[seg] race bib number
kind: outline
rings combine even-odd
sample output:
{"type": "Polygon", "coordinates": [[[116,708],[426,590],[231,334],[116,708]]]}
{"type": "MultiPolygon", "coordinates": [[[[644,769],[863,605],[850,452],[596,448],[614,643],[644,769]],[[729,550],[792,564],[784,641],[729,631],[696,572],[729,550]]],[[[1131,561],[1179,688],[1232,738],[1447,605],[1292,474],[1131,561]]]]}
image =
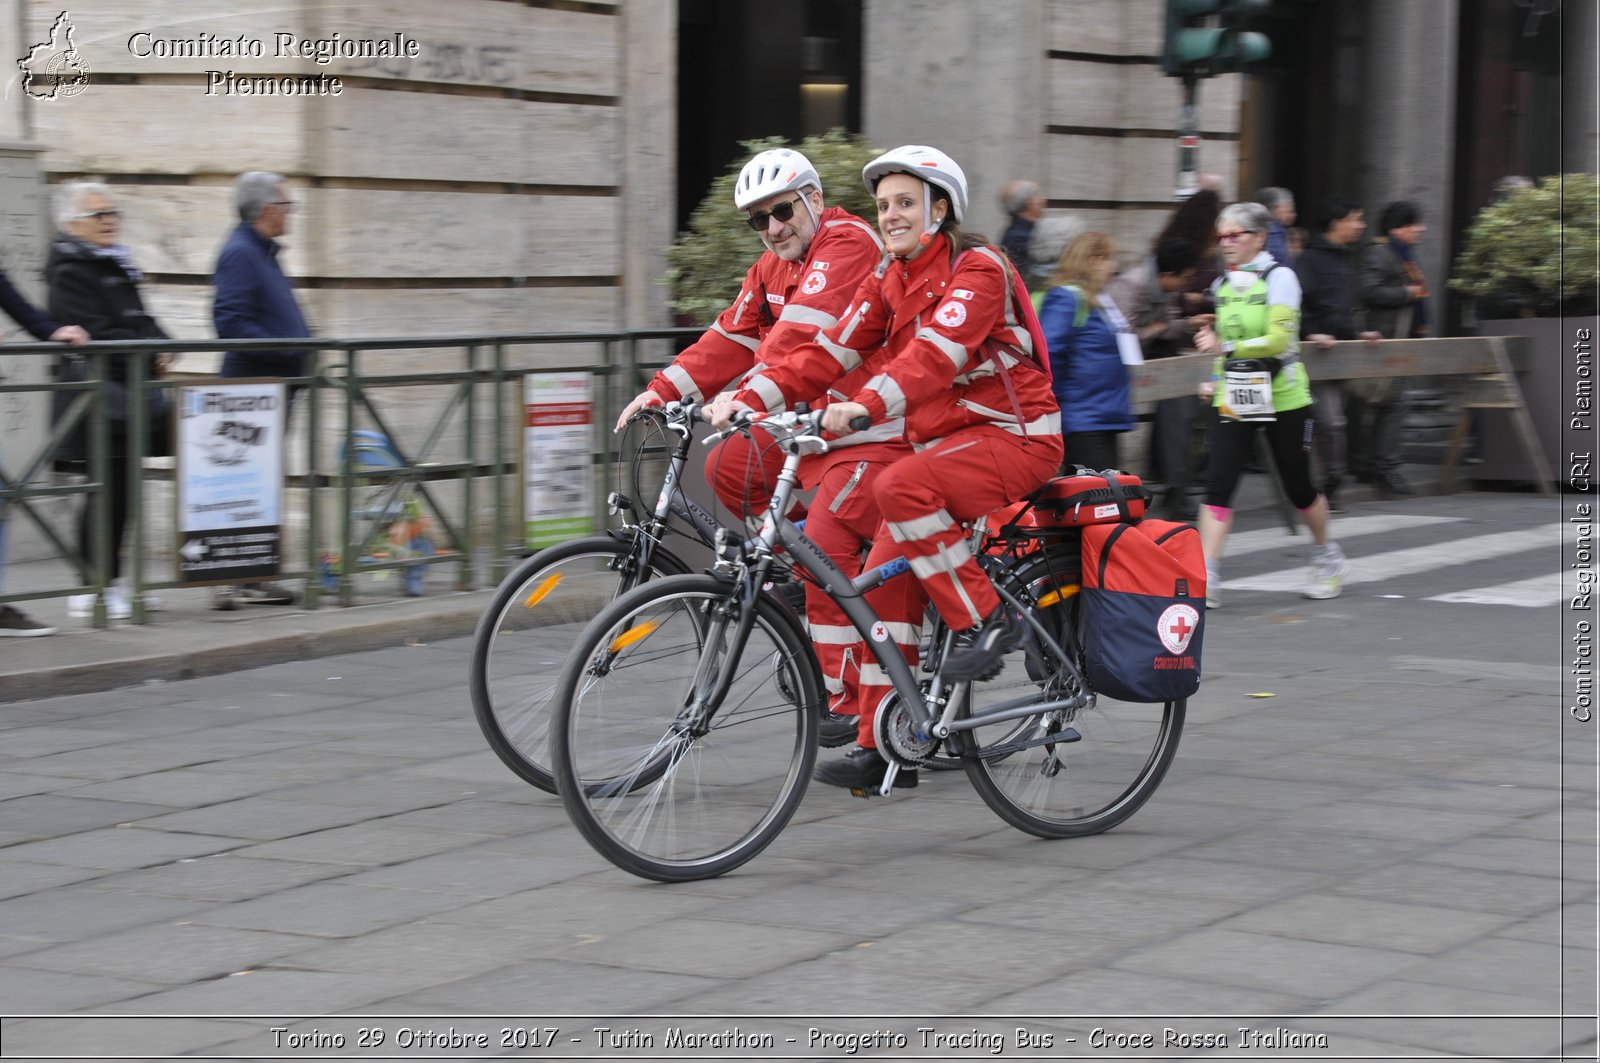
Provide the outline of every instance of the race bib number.
{"type": "Polygon", "coordinates": [[[1223,377],[1223,398],[1219,410],[1221,416],[1240,421],[1274,421],[1275,417],[1272,395],[1272,374],[1267,370],[1225,370],[1223,377]]]}

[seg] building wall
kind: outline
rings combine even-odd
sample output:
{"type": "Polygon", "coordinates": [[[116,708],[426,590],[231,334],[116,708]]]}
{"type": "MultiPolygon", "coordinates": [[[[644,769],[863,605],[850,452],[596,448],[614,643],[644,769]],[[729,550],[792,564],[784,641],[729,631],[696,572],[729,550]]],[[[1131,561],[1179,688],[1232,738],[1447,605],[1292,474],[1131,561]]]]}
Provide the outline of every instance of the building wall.
{"type": "MultiPolygon", "coordinates": [[[[266,168],[286,174],[298,205],[284,258],[320,334],[344,336],[581,330],[666,322],[659,300],[624,300],[624,275],[659,274],[659,250],[672,240],[671,212],[654,210],[662,185],[670,198],[673,88],[672,1],[555,3],[508,0],[313,1],[261,6],[222,0],[87,0],[70,8],[77,46],[93,74],[89,88],[72,98],[42,101],[8,95],[7,128],[44,146],[42,165],[50,183],[95,176],[115,182],[126,209],[125,236],[150,279],[149,302],[174,335],[211,336],[208,277],[217,248],[234,221],[229,185],[239,171],[266,168]],[[279,32],[312,39],[408,37],[419,45],[417,58],[336,58],[327,63],[274,55],[279,32]],[[248,76],[333,75],[344,84],[339,96],[245,96],[208,88],[208,69],[248,76]],[[147,56],[152,40],[194,40],[202,33],[262,42],[264,58],[147,56]]],[[[15,0],[23,43],[45,41],[60,10],[57,4],[15,0]]]]}
{"type": "MultiPolygon", "coordinates": [[[[1161,0],[994,0],[980,4],[964,0],[867,0],[864,10],[865,132],[875,144],[926,142],[950,152],[968,175],[977,227],[996,239],[1006,223],[997,192],[1008,178],[1029,177],[1038,180],[1050,202],[1049,216],[1072,219],[1075,226],[1108,230],[1118,242],[1124,263],[1140,258],[1172,209],[1177,181],[1177,132],[1182,83],[1159,72],[1164,6],[1161,0]]],[[[1203,80],[1198,97],[1202,171],[1221,176],[1227,196],[1236,193],[1241,76],[1229,75],[1203,80]]]]}

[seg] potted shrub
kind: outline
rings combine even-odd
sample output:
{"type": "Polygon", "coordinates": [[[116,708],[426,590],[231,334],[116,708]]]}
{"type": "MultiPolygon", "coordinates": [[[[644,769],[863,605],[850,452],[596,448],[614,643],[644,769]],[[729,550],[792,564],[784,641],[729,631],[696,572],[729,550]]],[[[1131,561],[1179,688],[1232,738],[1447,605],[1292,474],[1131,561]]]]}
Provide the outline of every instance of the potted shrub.
{"type": "Polygon", "coordinates": [[[1575,173],[1544,178],[1536,187],[1520,190],[1481,210],[1470,229],[1449,286],[1474,298],[1480,318],[1554,316],[1591,316],[1596,313],[1597,255],[1600,251],[1600,220],[1597,216],[1600,178],[1593,174],[1575,173]]]}
{"type": "MultiPolygon", "coordinates": [[[[713,184],[691,216],[689,227],[667,252],[667,279],[672,288],[672,308],[681,324],[709,325],[737,296],[747,271],[764,248],[759,235],[750,229],[733,203],[734,182],[745,163],[759,151],[790,145],[779,137],[742,142],[745,150],[713,184]]],[[[873,224],[876,209],[860,175],[863,167],[880,152],[870,147],[864,137],[836,129],[820,136],[808,137],[795,146],[817,169],[828,206],[840,206],[873,224]]]]}
{"type": "MultiPolygon", "coordinates": [[[[1552,471],[1559,482],[1566,464],[1564,380],[1572,374],[1573,362],[1569,347],[1586,327],[1593,338],[1597,329],[1597,257],[1600,251],[1600,179],[1595,174],[1575,173],[1543,178],[1535,187],[1520,190],[1481,210],[1470,229],[1449,286],[1473,299],[1479,335],[1528,336],[1534,353],[1529,367],[1518,375],[1525,402],[1552,471]]],[[[1503,410],[1482,410],[1478,420],[1483,463],[1472,470],[1475,479],[1531,481],[1534,477],[1503,410]]]]}

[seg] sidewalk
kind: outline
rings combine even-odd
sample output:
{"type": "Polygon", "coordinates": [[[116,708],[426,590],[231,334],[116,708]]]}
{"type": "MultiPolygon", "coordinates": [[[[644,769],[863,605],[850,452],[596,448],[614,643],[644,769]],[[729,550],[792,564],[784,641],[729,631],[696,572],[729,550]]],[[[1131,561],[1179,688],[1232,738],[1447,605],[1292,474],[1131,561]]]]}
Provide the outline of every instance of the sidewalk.
{"type": "MultiPolygon", "coordinates": [[[[61,629],[56,637],[0,639],[0,703],[107,690],[147,682],[176,680],[471,634],[494,589],[488,586],[468,592],[453,592],[454,567],[442,565],[431,568],[427,595],[415,599],[399,596],[399,573],[362,589],[381,589],[359,599],[361,604],[344,608],[327,599],[314,611],[297,607],[255,606],[229,612],[210,609],[210,587],[158,590],[165,607],[143,625],[114,620],[107,629],[94,629],[86,619],[67,617],[64,597],[16,603],[31,617],[61,629]]],[[[1282,526],[1268,476],[1247,474],[1241,481],[1235,508],[1255,527],[1282,526]]],[[[59,585],[62,565],[56,561],[11,563],[6,569],[6,587],[11,593],[59,585]]],[[[1404,470],[1419,494],[1431,494],[1439,470],[1415,465],[1404,470]]],[[[1347,505],[1377,498],[1374,488],[1352,484],[1344,491],[1347,505]]],[[[479,565],[480,580],[489,567],[479,565]]]]}

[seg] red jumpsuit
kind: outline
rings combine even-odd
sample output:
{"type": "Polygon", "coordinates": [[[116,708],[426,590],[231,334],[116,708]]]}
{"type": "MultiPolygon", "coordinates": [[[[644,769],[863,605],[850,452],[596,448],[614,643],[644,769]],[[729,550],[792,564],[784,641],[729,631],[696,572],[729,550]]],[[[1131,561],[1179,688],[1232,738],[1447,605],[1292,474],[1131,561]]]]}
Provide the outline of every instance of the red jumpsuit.
{"type": "MultiPolygon", "coordinates": [[[[786,262],[769,250],[761,255],[748,272],[738,298],[697,341],[654,377],[648,388],[666,400],[703,400],[767,367],[781,366],[820,330],[836,324],[862,279],[879,263],[882,248],[872,227],[834,206],[823,211],[818,230],[803,261],[786,262]]],[[[898,421],[838,440],[826,453],[806,457],[799,470],[803,489],[815,489],[807,516],[805,533],[851,577],[860,572],[863,553],[882,522],[871,487],[874,478],[893,461],[910,453],[898,421]]],[[[712,450],[706,461],[706,476],[723,505],[756,527],[769,499],[783,455],[764,433],[756,432],[753,440],[736,434],[712,450]]],[[[854,712],[856,671],[866,654],[861,638],[831,597],[807,585],[807,622],[834,711],[854,712]]],[[[826,383],[798,397],[817,407],[827,400],[826,383]]],[[[852,388],[866,381],[870,372],[864,367],[857,377],[840,383],[852,388]]]]}
{"type": "MultiPolygon", "coordinates": [[[[755,376],[736,397],[760,412],[785,396],[813,394],[843,373],[856,372],[870,353],[884,347],[890,361],[871,361],[878,373],[849,396],[867,407],[875,422],[904,415],[907,436],[918,448],[878,477],[875,492],[890,537],[878,536],[865,565],[871,567],[904,555],[917,580],[894,579],[866,596],[909,662],[916,664],[922,613],[929,596],[952,629],[970,628],[998,607],[998,597],[971,553],[961,521],[972,521],[1037,489],[1055,474],[1062,455],[1059,409],[1047,376],[1033,364],[984,346],[992,341],[1031,352],[1031,337],[1018,320],[1005,267],[987,248],[967,251],[952,268],[950,241],[940,233],[911,261],[894,259],[883,277],[869,276],[857,291],[848,316],[784,362],[755,376]],[[994,359],[1004,360],[1010,391],[994,359]]],[[[861,745],[875,746],[871,726],[877,707],[892,688],[876,661],[862,665],[858,707],[861,745]]]]}

